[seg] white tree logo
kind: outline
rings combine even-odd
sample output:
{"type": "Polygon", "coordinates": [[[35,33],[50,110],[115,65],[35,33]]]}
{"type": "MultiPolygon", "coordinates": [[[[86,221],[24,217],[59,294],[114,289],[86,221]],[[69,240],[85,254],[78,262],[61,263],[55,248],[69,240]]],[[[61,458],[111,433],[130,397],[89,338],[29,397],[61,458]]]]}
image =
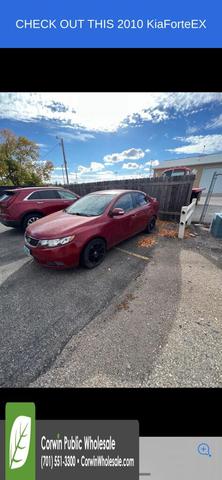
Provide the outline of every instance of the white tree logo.
{"type": "Polygon", "coordinates": [[[26,462],[28,456],[30,444],[31,436],[31,418],[26,416],[20,416],[15,419],[12,427],[10,436],[9,459],[9,467],[11,470],[21,468],[26,462]]]}

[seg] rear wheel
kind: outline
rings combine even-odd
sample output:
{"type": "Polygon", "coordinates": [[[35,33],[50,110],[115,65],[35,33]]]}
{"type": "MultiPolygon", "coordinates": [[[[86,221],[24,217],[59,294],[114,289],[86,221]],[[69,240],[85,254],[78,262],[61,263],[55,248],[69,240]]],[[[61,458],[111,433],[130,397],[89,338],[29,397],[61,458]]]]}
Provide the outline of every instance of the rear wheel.
{"type": "Polygon", "coordinates": [[[100,264],[104,260],[106,252],[106,245],[104,240],[99,238],[98,239],[94,239],[88,243],[88,244],[85,248],[82,255],[82,263],[86,268],[90,269],[94,268],[100,264]]]}
{"type": "Polygon", "coordinates": [[[149,220],[146,230],[147,233],[151,233],[154,230],[156,222],[156,218],[154,217],[153,217],[149,220]]]}
{"type": "Polygon", "coordinates": [[[39,219],[42,218],[42,215],[37,213],[32,213],[25,216],[22,222],[22,230],[25,231],[27,227],[39,219]]]}

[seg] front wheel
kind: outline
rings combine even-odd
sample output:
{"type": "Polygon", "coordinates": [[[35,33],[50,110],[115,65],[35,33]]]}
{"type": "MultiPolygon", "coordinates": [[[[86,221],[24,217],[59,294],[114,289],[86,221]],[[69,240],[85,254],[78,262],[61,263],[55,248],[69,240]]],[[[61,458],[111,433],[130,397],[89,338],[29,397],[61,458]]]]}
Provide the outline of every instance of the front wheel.
{"type": "Polygon", "coordinates": [[[154,230],[156,222],[156,218],[154,217],[152,217],[148,222],[148,224],[146,228],[146,232],[149,233],[150,233],[154,230]]]}
{"type": "Polygon", "coordinates": [[[82,255],[82,262],[85,267],[89,269],[95,268],[97,266],[104,260],[106,252],[106,245],[104,240],[99,238],[98,239],[94,239],[88,243],[88,244],[85,248],[82,255]]]}
{"type": "Polygon", "coordinates": [[[25,231],[27,227],[39,219],[42,218],[41,214],[36,213],[30,214],[26,215],[24,219],[23,218],[22,226],[22,230],[25,231]]]}

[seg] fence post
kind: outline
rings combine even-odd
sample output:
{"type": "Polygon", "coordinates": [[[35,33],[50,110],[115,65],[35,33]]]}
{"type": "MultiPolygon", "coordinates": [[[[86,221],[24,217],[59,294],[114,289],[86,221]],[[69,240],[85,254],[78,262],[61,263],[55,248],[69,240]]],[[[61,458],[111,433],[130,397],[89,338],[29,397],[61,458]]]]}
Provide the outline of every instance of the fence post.
{"type": "Polygon", "coordinates": [[[191,224],[192,218],[193,213],[195,209],[197,199],[193,199],[191,204],[188,206],[183,206],[181,210],[180,220],[179,225],[178,238],[183,240],[185,231],[186,224],[189,225],[191,224]]]}
{"type": "Polygon", "coordinates": [[[188,207],[187,206],[183,206],[181,210],[181,214],[180,218],[179,227],[178,237],[179,239],[183,239],[184,237],[186,222],[187,211],[188,207]]]}

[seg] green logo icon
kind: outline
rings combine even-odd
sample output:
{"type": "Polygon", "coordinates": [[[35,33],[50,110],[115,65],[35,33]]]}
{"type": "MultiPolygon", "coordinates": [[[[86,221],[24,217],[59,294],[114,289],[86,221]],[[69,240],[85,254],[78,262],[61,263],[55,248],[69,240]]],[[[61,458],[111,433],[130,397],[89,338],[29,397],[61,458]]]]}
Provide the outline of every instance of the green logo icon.
{"type": "Polygon", "coordinates": [[[5,480],[35,480],[35,405],[32,403],[6,403],[6,410],[5,441],[5,480]]]}

